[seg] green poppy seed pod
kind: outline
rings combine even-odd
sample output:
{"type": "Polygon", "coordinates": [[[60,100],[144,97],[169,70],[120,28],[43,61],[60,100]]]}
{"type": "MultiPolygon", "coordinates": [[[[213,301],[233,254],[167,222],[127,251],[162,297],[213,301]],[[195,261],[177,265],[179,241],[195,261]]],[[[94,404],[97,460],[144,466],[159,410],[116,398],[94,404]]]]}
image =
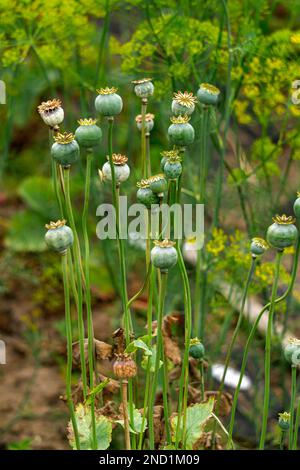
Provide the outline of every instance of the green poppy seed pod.
{"type": "Polygon", "coordinates": [[[191,93],[189,93],[186,91],[183,93],[179,91],[178,93],[174,93],[174,97],[171,105],[172,113],[176,116],[183,115],[187,115],[189,116],[194,112],[195,108],[195,103],[197,102],[197,98],[191,93]]]}
{"type": "Polygon", "coordinates": [[[299,350],[300,346],[300,340],[299,340],[296,338],[290,338],[288,341],[288,342],[284,349],[284,356],[287,362],[292,365],[292,357],[295,352],[299,350]]]}
{"type": "Polygon", "coordinates": [[[267,243],[264,239],[257,237],[256,237],[251,240],[250,249],[251,252],[253,257],[259,256],[263,255],[268,248],[268,244],[267,243]]]}
{"type": "Polygon", "coordinates": [[[114,362],[113,369],[115,376],[122,380],[123,379],[127,379],[135,377],[137,373],[137,366],[131,355],[124,353],[122,354],[118,354],[117,357],[116,361],[114,362]]]}
{"type": "Polygon", "coordinates": [[[200,103],[201,103],[205,105],[216,105],[218,101],[220,93],[220,90],[216,87],[210,84],[206,83],[199,84],[199,88],[197,93],[197,97],[200,103]]]}
{"type": "Polygon", "coordinates": [[[174,180],[178,178],[181,175],[182,171],[182,166],[180,162],[181,161],[174,161],[168,160],[165,164],[164,168],[164,172],[168,180],[169,179],[174,180]]]}
{"type": "Polygon", "coordinates": [[[160,166],[162,170],[163,171],[164,171],[164,167],[168,159],[166,156],[163,156],[160,162],[160,166]]]}
{"type": "Polygon", "coordinates": [[[300,347],[299,347],[293,352],[292,356],[291,361],[292,366],[294,367],[298,367],[300,363],[300,347]]]}
{"type": "Polygon", "coordinates": [[[169,151],[165,151],[161,152],[162,159],[161,160],[160,164],[162,171],[164,171],[164,167],[168,160],[170,159],[179,157],[179,151],[177,150],[173,150],[169,151]]]}
{"type": "Polygon", "coordinates": [[[162,194],[167,190],[168,184],[163,174],[159,174],[157,175],[151,176],[148,180],[150,189],[151,189],[153,193],[158,194],[160,197],[164,195],[162,194]]]}
{"type": "Polygon", "coordinates": [[[137,199],[139,203],[145,205],[147,209],[151,209],[153,204],[154,205],[158,205],[160,201],[158,194],[154,193],[150,188],[148,180],[143,180],[137,184],[138,188],[139,188],[137,192],[137,199]]]}
{"type": "Polygon", "coordinates": [[[190,118],[186,115],[182,116],[181,115],[177,116],[171,117],[171,124],[168,129],[168,135],[170,140],[172,144],[179,146],[186,146],[193,143],[195,134],[193,126],[188,122],[190,118]]]}
{"type": "Polygon", "coordinates": [[[79,125],[75,132],[75,137],[80,146],[84,148],[92,148],[96,146],[101,142],[102,138],[102,132],[100,128],[96,124],[97,120],[91,119],[82,119],[78,121],[79,125]]]}
{"type": "Polygon", "coordinates": [[[61,101],[58,99],[49,100],[41,103],[38,107],[38,111],[45,124],[54,129],[58,127],[63,121],[64,117],[64,111],[61,105],[61,101]]]}
{"type": "Polygon", "coordinates": [[[48,247],[61,254],[65,254],[68,248],[73,244],[74,238],[73,233],[71,228],[67,226],[65,220],[59,220],[56,222],[51,222],[46,225],[47,231],[45,235],[45,241],[48,247]]]}
{"type": "Polygon", "coordinates": [[[189,354],[192,358],[197,359],[203,359],[205,355],[205,350],[204,346],[198,338],[194,338],[190,340],[189,354]]]}
{"type": "MultiPolygon", "coordinates": [[[[117,154],[113,154],[112,159],[114,167],[115,179],[116,183],[119,184],[126,181],[130,175],[130,169],[127,163],[128,159],[125,155],[117,154]]],[[[112,181],[111,166],[109,160],[103,165],[101,173],[103,181],[112,181]]]]}
{"type": "MultiPolygon", "coordinates": [[[[145,116],[145,132],[147,133],[151,132],[154,126],[154,115],[150,113],[147,113],[145,116]]],[[[137,127],[139,131],[142,131],[142,116],[141,114],[137,116],[136,117],[135,119],[137,127]]]]}
{"type": "Polygon", "coordinates": [[[284,413],[279,413],[278,418],[278,424],[282,431],[288,431],[290,427],[290,413],[286,412],[282,412],[284,413]]]}
{"type": "Polygon", "coordinates": [[[163,273],[165,273],[176,264],[178,259],[178,255],[175,247],[175,243],[166,239],[162,241],[154,241],[154,246],[151,251],[151,260],[154,266],[159,269],[163,273]]]}
{"type": "Polygon", "coordinates": [[[294,203],[293,210],[294,208],[294,213],[297,219],[300,220],[300,192],[297,193],[297,198],[294,203]]]}
{"type": "Polygon", "coordinates": [[[274,223],[268,228],[267,233],[267,240],[270,245],[279,250],[282,250],[288,247],[293,245],[297,239],[298,235],[298,231],[294,224],[295,219],[290,216],[288,217],[284,215],[279,217],[278,215],[273,218],[274,223]]]}
{"type": "Polygon", "coordinates": [[[144,99],[149,97],[153,95],[154,91],[154,86],[151,80],[153,80],[150,78],[144,78],[144,79],[132,81],[132,82],[135,86],[134,87],[134,91],[136,95],[140,98],[144,99]]]}
{"type": "Polygon", "coordinates": [[[51,154],[54,159],[60,164],[64,167],[68,167],[77,161],[79,158],[80,153],[79,146],[72,133],[65,133],[64,134],[58,133],[54,136],[55,143],[51,146],[51,154]]]}
{"type": "Polygon", "coordinates": [[[115,92],[118,90],[114,87],[110,88],[106,87],[98,90],[97,89],[98,95],[95,100],[95,107],[97,112],[101,115],[107,117],[112,117],[117,115],[121,113],[123,106],[123,102],[121,97],[115,92]]]}

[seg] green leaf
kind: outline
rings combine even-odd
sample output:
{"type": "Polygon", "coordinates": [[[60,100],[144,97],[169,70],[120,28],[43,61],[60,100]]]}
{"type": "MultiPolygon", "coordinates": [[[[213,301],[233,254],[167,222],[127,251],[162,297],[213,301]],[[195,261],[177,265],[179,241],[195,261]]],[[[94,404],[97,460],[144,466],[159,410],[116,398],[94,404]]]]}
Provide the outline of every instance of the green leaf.
{"type": "Polygon", "coordinates": [[[40,252],[46,250],[46,245],[44,240],[45,230],[45,220],[37,214],[31,211],[20,211],[15,214],[10,221],[8,232],[5,241],[6,246],[14,251],[22,252],[40,252]]]}
{"type": "Polygon", "coordinates": [[[49,178],[39,177],[36,176],[25,179],[21,184],[19,188],[19,193],[24,202],[34,211],[38,213],[46,219],[46,223],[49,220],[57,220],[59,214],[58,209],[56,203],[51,181],[49,178]]]}
{"type": "MultiPolygon", "coordinates": [[[[148,361],[150,361],[150,371],[153,372],[155,371],[156,353],[156,345],[154,345],[151,349],[152,354],[151,355],[151,356],[145,354],[143,357],[141,364],[142,368],[146,370],[148,365],[148,361]]],[[[160,360],[159,369],[163,365],[163,361],[160,360]]]]}
{"type": "MultiPolygon", "coordinates": [[[[78,428],[79,438],[81,450],[92,450],[92,431],[91,418],[90,407],[85,405],[80,404],[76,407],[75,414],[78,428]]],[[[108,448],[110,444],[111,440],[112,430],[112,425],[109,419],[102,415],[97,414],[96,417],[96,426],[97,448],[100,450],[104,450],[108,448]]],[[[70,445],[74,449],[76,448],[73,427],[70,420],[68,427],[68,436],[70,445]]]]}
{"type": "MultiPolygon", "coordinates": [[[[143,417],[140,411],[136,409],[134,405],[133,406],[133,426],[131,422],[129,427],[131,433],[138,434],[145,431],[147,428],[147,419],[145,418],[143,423],[143,417]]],[[[114,422],[119,423],[123,428],[124,426],[124,420],[117,420],[114,422]]],[[[128,414],[130,417],[130,408],[128,404],[128,414]]]]}
{"type": "Polygon", "coordinates": [[[145,351],[145,356],[150,356],[152,355],[152,351],[151,350],[144,341],[139,338],[129,343],[125,351],[127,353],[133,353],[137,351],[137,349],[141,349],[145,351]]]}
{"type": "Polygon", "coordinates": [[[101,392],[110,381],[110,379],[108,378],[102,382],[92,389],[88,395],[87,399],[85,403],[86,405],[90,405],[95,396],[101,392]]]}
{"type": "MultiPolygon", "coordinates": [[[[201,403],[189,406],[187,409],[186,432],[186,440],[185,449],[192,450],[194,445],[200,438],[203,432],[205,425],[209,419],[212,415],[214,404],[214,399],[210,398],[207,403],[201,403]]],[[[173,442],[175,442],[177,425],[178,419],[177,415],[171,419],[171,423],[172,435],[173,442]]],[[[182,433],[182,419],[181,417],[180,430],[182,433]]]]}
{"type": "Polygon", "coordinates": [[[28,438],[17,442],[13,442],[9,444],[8,443],[7,450],[31,450],[31,448],[32,440],[28,438]]]}

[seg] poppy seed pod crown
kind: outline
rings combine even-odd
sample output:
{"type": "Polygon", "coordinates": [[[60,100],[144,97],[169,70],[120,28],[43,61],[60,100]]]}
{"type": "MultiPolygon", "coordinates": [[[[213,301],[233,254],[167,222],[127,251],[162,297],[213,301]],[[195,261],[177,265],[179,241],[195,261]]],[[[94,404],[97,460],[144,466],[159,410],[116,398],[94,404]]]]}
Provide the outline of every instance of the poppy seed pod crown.
{"type": "Polygon", "coordinates": [[[98,94],[95,100],[95,107],[97,112],[101,115],[107,117],[112,117],[116,115],[120,114],[123,108],[123,102],[121,97],[116,93],[118,88],[114,87],[106,87],[97,90],[98,94]]]}
{"type": "Polygon", "coordinates": [[[58,127],[62,122],[64,118],[64,112],[59,99],[52,99],[41,103],[37,108],[40,115],[43,120],[49,127],[54,129],[58,127]]]}
{"type": "Polygon", "coordinates": [[[79,157],[79,146],[72,133],[59,133],[54,136],[55,143],[51,146],[51,154],[54,159],[60,164],[64,167],[68,167],[77,161],[79,157]]]}
{"type": "Polygon", "coordinates": [[[174,115],[176,116],[185,114],[190,115],[194,112],[197,99],[193,94],[186,91],[183,94],[180,90],[179,92],[175,93],[173,99],[171,108],[174,115]]]}
{"type": "Polygon", "coordinates": [[[72,229],[66,225],[66,220],[59,220],[56,222],[51,221],[49,224],[46,224],[46,227],[48,230],[45,235],[45,241],[48,246],[55,251],[59,252],[61,254],[65,254],[68,248],[73,244],[74,238],[72,229]]]}
{"type": "Polygon", "coordinates": [[[294,224],[295,220],[292,216],[281,215],[283,216],[276,215],[273,219],[273,224],[268,228],[267,233],[267,240],[270,245],[279,250],[283,250],[288,247],[293,245],[296,240],[298,236],[298,231],[294,224]]]}

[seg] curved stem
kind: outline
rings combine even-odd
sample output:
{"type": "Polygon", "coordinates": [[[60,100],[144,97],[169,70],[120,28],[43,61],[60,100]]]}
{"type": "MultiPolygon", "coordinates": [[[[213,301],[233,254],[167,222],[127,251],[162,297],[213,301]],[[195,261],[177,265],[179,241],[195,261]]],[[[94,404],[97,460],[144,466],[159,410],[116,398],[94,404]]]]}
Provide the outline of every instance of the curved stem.
{"type": "MultiPolygon", "coordinates": [[[[239,380],[235,391],[233,401],[230,420],[228,441],[227,442],[227,448],[230,448],[232,442],[233,430],[235,420],[235,416],[239,394],[243,377],[245,372],[249,351],[251,344],[256,332],[256,330],[261,319],[266,310],[271,306],[269,301],[262,309],[258,315],[253,325],[246,343],[243,356],[241,367],[239,380]]],[[[285,300],[291,292],[293,288],[295,281],[297,272],[299,255],[300,249],[300,236],[298,238],[291,276],[291,280],[289,285],[285,293],[281,296],[275,300],[275,305],[285,300]]]]}
{"type": "MultiPolygon", "coordinates": [[[[206,186],[207,164],[207,144],[209,128],[208,124],[209,112],[209,108],[206,106],[202,106],[202,110],[200,126],[200,167],[199,175],[200,193],[199,199],[200,204],[205,204],[206,186]]],[[[195,286],[194,317],[194,336],[199,336],[200,328],[200,324],[201,312],[203,317],[204,315],[203,307],[201,310],[201,269],[202,251],[198,249],[197,253],[196,268],[195,286]]]]}
{"type": "MultiPolygon", "coordinates": [[[[293,446],[294,420],[294,409],[295,405],[296,389],[297,373],[297,369],[294,365],[290,368],[292,369],[291,373],[292,377],[291,391],[290,412],[290,418],[289,439],[289,450],[292,450],[293,446]]],[[[296,433],[296,428],[295,431],[296,433]]]]}
{"type": "Polygon", "coordinates": [[[266,436],[268,416],[269,409],[270,387],[270,378],[271,356],[271,350],[272,334],[274,311],[277,290],[278,286],[280,263],[283,253],[283,251],[278,251],[276,255],[275,273],[271,297],[266,337],[265,350],[265,379],[264,394],[263,417],[261,434],[259,446],[260,451],[264,449],[266,436]]]}
{"type": "Polygon", "coordinates": [[[299,427],[300,421],[300,400],[299,398],[298,403],[296,415],[294,432],[293,441],[293,450],[297,450],[298,436],[299,427]]]}
{"type": "MultiPolygon", "coordinates": [[[[116,215],[116,229],[118,248],[121,279],[121,294],[123,309],[125,313],[124,318],[124,324],[126,344],[127,346],[131,340],[132,324],[130,310],[128,306],[127,282],[126,277],[126,268],[125,255],[123,241],[120,237],[120,228],[119,224],[120,220],[119,199],[119,188],[116,183],[115,171],[112,157],[113,153],[113,147],[112,143],[114,118],[109,116],[108,121],[108,150],[112,179],[112,187],[113,199],[116,215]]],[[[128,382],[128,390],[130,414],[130,420],[133,427],[133,422],[134,418],[133,413],[133,395],[132,378],[128,382]]],[[[132,447],[135,449],[136,438],[134,433],[133,435],[132,440],[132,447]]]]}
{"type": "MultiPolygon", "coordinates": [[[[162,359],[163,343],[162,332],[164,309],[164,305],[167,283],[167,273],[161,272],[161,279],[159,283],[158,303],[157,324],[157,341],[156,352],[154,373],[153,380],[150,402],[149,406],[150,408],[149,419],[153,420],[153,410],[155,402],[155,396],[158,382],[158,378],[160,366],[160,362],[162,359]]],[[[152,450],[153,443],[151,443],[150,448],[152,450]]]]}
{"type": "Polygon", "coordinates": [[[146,177],[150,176],[148,173],[148,168],[146,158],[147,149],[146,140],[146,130],[145,123],[147,106],[147,102],[148,102],[147,98],[143,98],[142,100],[141,109],[142,124],[141,129],[141,163],[142,177],[146,177]]]}
{"type": "Polygon", "coordinates": [[[286,432],[282,430],[281,429],[280,444],[280,450],[284,450],[284,441],[286,432]]]}
{"type": "Polygon", "coordinates": [[[183,448],[185,444],[186,430],[187,404],[188,396],[189,359],[189,352],[192,323],[192,316],[191,299],[189,282],[181,250],[177,241],[178,262],[183,283],[185,303],[185,347],[182,371],[180,381],[180,387],[178,409],[178,417],[176,433],[176,448],[177,448],[179,441],[181,414],[183,414],[181,443],[182,442],[183,448]]]}
{"type": "MultiPolygon", "coordinates": [[[[88,344],[89,381],[90,390],[94,389],[94,365],[95,361],[94,340],[94,332],[92,315],[91,302],[90,279],[90,253],[88,233],[88,220],[89,202],[90,194],[91,174],[92,152],[87,150],[86,163],[85,189],[84,206],[82,216],[82,224],[84,243],[84,262],[85,284],[85,295],[87,314],[88,344]]],[[[95,396],[93,394],[91,400],[91,411],[92,435],[93,449],[97,450],[96,422],[95,413],[95,396]]]]}
{"type": "Polygon", "coordinates": [[[68,268],[67,253],[63,253],[61,259],[62,264],[63,282],[64,289],[65,309],[66,335],[67,339],[67,361],[66,384],[66,393],[67,401],[70,413],[71,419],[74,435],[76,447],[77,450],[80,450],[80,443],[77,424],[72,397],[72,327],[70,309],[70,297],[68,275],[68,268]]]}
{"type": "MultiPolygon", "coordinates": [[[[153,401],[153,407],[152,404],[152,390],[150,387],[150,381],[152,376],[151,367],[151,362],[149,356],[148,359],[146,375],[146,385],[148,380],[149,384],[148,397],[145,392],[144,411],[145,414],[146,399],[149,404],[148,411],[149,440],[149,445],[150,449],[154,449],[155,442],[154,441],[154,403],[155,397],[153,401]]],[[[152,304],[154,292],[155,280],[156,271],[152,268],[151,273],[149,291],[147,315],[147,330],[149,338],[151,338],[152,338],[152,304]],[[151,307],[149,306],[151,301],[151,307]]],[[[150,339],[150,344],[152,347],[152,340],[150,339]]],[[[141,439],[140,444],[141,446],[141,439]]]]}
{"type": "Polygon", "coordinates": [[[205,391],[204,374],[204,370],[203,361],[201,358],[199,368],[200,368],[201,380],[201,401],[203,401],[205,396],[205,391]]]}
{"type": "Polygon", "coordinates": [[[80,258],[81,260],[79,241],[75,224],[70,196],[70,184],[69,180],[70,174],[70,167],[66,167],[64,170],[64,178],[65,190],[66,204],[67,216],[69,220],[70,226],[73,232],[74,236],[74,260],[78,293],[78,322],[79,344],[80,352],[81,372],[83,387],[83,395],[85,400],[87,396],[87,388],[86,365],[85,361],[84,338],[85,338],[84,331],[83,313],[82,306],[82,286],[81,265],[80,258]]]}
{"type": "Polygon", "coordinates": [[[128,383],[126,380],[122,380],[124,381],[121,381],[121,388],[122,400],[123,408],[124,422],[124,426],[125,444],[126,450],[131,450],[130,433],[129,421],[128,410],[128,383]]]}
{"type": "Polygon", "coordinates": [[[228,11],[227,2],[226,0],[222,0],[223,7],[227,30],[227,47],[229,56],[228,60],[227,73],[226,94],[225,103],[224,128],[223,137],[223,144],[221,147],[221,158],[218,178],[217,182],[216,195],[216,199],[214,215],[213,220],[213,226],[217,226],[219,223],[219,214],[221,206],[222,192],[225,161],[227,138],[228,129],[229,129],[231,109],[232,94],[231,87],[231,73],[233,61],[233,55],[231,43],[231,25],[228,11]]]}
{"type": "MultiPolygon", "coordinates": [[[[225,380],[230,361],[233,348],[238,335],[243,318],[244,310],[249,289],[255,268],[257,257],[252,257],[250,268],[248,273],[243,295],[242,299],[241,308],[239,314],[237,323],[231,340],[228,348],[226,356],[224,369],[218,393],[218,395],[215,409],[218,416],[219,412],[221,397],[224,388],[225,380]]],[[[212,439],[214,443],[214,439],[216,428],[216,422],[214,423],[212,439]]]]}

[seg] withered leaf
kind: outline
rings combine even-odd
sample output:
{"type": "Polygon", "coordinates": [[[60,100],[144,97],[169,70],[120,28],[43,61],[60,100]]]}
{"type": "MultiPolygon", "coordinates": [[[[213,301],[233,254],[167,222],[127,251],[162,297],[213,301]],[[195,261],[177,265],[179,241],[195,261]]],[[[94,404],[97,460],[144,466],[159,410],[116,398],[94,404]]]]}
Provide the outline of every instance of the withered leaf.
{"type": "MultiPolygon", "coordinates": [[[[232,406],[232,396],[230,393],[226,392],[222,392],[220,398],[220,402],[218,406],[218,413],[221,416],[227,416],[230,414],[232,406]]],[[[205,397],[205,401],[209,399],[210,397],[214,397],[215,399],[214,411],[217,411],[216,409],[218,398],[219,392],[217,391],[206,391],[204,394],[205,397]]]]}

